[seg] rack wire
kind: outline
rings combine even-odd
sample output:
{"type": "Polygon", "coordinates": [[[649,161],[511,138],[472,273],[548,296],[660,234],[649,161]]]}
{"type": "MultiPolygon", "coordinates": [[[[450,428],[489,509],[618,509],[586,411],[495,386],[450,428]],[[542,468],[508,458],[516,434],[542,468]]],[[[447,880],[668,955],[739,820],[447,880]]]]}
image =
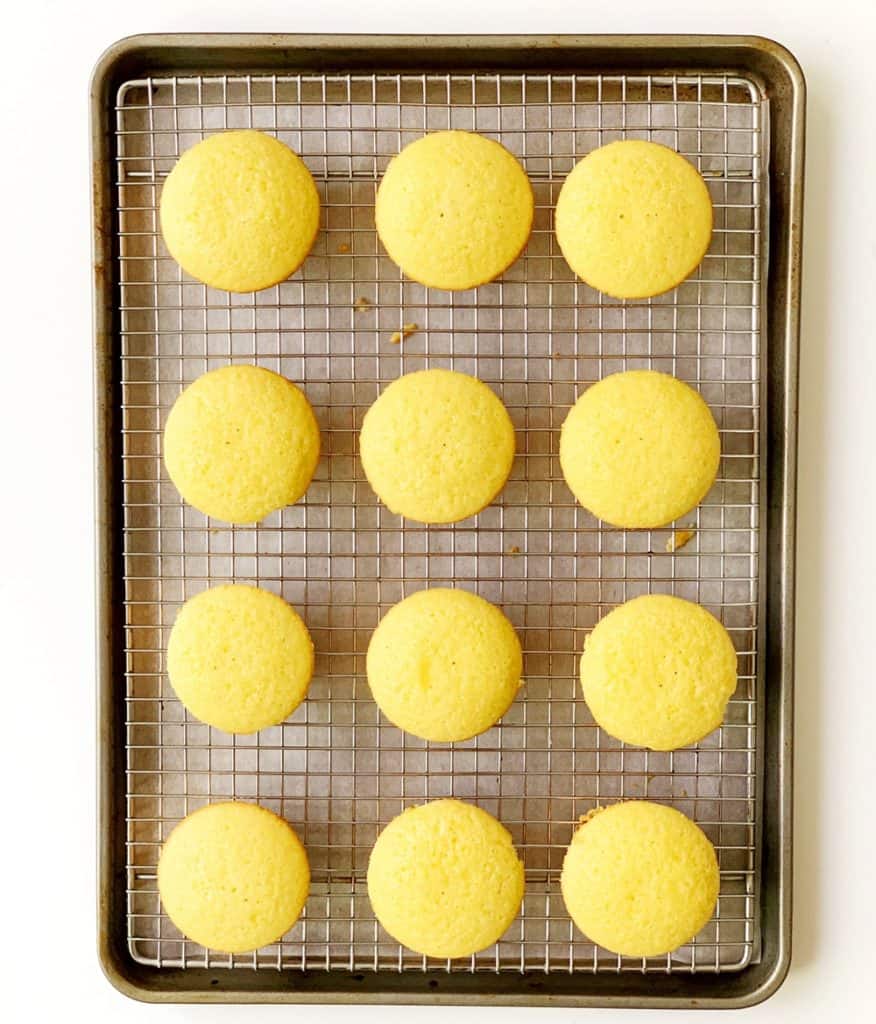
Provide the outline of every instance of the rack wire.
{"type": "Polygon", "coordinates": [[[161,967],[482,971],[731,971],[759,958],[759,524],[761,515],[762,297],[766,187],[766,104],[748,80],[728,76],[420,75],[309,75],[165,77],[126,82],[116,96],[117,197],[121,329],[127,741],[127,922],[130,953],[139,961],[161,967]],[[558,427],[582,387],[616,370],[647,367],[668,371],[698,387],[716,416],[724,449],[718,481],[700,508],[679,523],[696,531],[686,548],[666,551],[672,530],[620,531],[602,525],[576,504],[562,479],[557,458],[558,427]],[[169,258],[158,231],[157,206],[162,181],[181,152],[213,131],[252,126],[274,134],[301,155],[315,176],[323,204],[323,227],[311,256],[290,280],[255,295],[230,295],[195,283],[169,258]],[[375,187],[391,156],[424,130],[474,129],[500,140],[521,159],[534,185],[537,214],[529,247],[501,279],[472,292],[445,294],[405,280],[378,246],[373,224],[375,187]],[[642,303],[615,302],[576,280],[559,253],[552,231],[552,210],[564,177],[584,153],[616,138],[647,138],[672,146],[690,159],[706,177],[716,215],[713,243],[699,271],[672,293],[642,303]],[[695,940],[672,955],[644,960],[620,957],[593,946],[572,926],[559,896],[559,869],[576,820],[594,806],[633,796],[668,802],[698,820],[718,849],[722,884],[716,917],[695,940]],[[364,883],[368,855],[380,828],[407,805],[450,795],[477,802],[508,826],[526,864],[523,912],[499,943],[469,959],[435,963],[396,945],[375,923],[364,883]],[[185,506],[162,469],[160,441],[165,416],[184,384],[228,362],[258,363],[302,384],[320,421],[325,453],[306,499],[251,527],[229,527],[185,506]],[[722,728],[695,746],[667,754],[627,748],[596,728],[577,688],[577,661],[585,636],[602,614],[625,599],[647,592],[673,593],[702,603],[723,620],[739,652],[739,684],[722,728]],[[458,525],[428,527],[402,521],[377,503],[358,462],[356,436],[365,411],[386,384],[404,372],[441,365],[478,375],[502,396],[517,429],[519,451],[510,480],[493,506],[458,525]],[[464,586],[499,604],[517,627],[525,650],[525,689],[500,724],[476,739],[450,746],[419,741],[381,720],[364,676],[370,631],[390,605],[427,584],[464,586]],[[303,919],[278,943],[246,956],[218,954],[184,939],[161,911],[154,874],[160,844],[182,816],[207,802],[232,797],[257,801],[291,821],[307,847],[314,881],[303,919]],[[165,676],[164,650],[179,604],[212,583],[251,582],[281,594],[304,615],[316,643],[316,674],[307,700],[287,722],[251,737],[232,737],[195,721],[181,708],[165,676]],[[389,336],[409,322],[416,334],[393,346],[389,336]]]}

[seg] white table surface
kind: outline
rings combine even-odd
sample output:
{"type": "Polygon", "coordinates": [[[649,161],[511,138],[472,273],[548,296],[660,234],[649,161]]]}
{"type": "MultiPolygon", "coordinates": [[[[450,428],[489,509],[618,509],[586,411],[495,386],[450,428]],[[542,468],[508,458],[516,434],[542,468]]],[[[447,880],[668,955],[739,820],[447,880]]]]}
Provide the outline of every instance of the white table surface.
{"type": "MultiPolygon", "coordinates": [[[[800,424],[794,954],[790,977],[775,997],[747,1014],[750,1021],[872,1020],[873,950],[874,770],[874,557],[876,353],[876,146],[874,142],[876,13],[875,0],[617,0],[591,5],[582,0],[313,0],[303,3],[256,0],[152,0],[148,3],[19,0],[5,8],[2,89],[3,332],[2,337],[2,525],[7,540],[0,576],[0,612],[7,659],[2,676],[7,698],[2,904],[2,985],[18,1010],[10,1019],[114,1021],[248,1020],[404,1021],[412,1011],[401,1008],[151,1007],[130,1002],[110,988],[98,969],[95,951],[94,842],[94,734],[91,350],[87,80],[100,50],[119,37],[143,31],[546,32],[726,32],[770,35],[791,48],[803,65],[809,88],[800,424]]],[[[526,1021],[570,1018],[575,1011],[431,1009],[421,1019],[526,1021]]],[[[613,1012],[613,1021],[644,1020],[657,1014],[613,1012]]]]}

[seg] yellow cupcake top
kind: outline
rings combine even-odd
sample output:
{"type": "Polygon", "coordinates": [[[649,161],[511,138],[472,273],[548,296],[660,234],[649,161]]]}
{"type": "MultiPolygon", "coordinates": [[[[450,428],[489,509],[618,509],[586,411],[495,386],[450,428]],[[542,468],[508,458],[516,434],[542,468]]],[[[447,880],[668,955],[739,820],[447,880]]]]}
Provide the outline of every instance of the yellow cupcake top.
{"type": "Polygon", "coordinates": [[[695,603],[667,595],[644,595],[620,605],[602,619],[587,638],[579,668],[584,697],[596,722],[612,736],[627,743],[657,750],[671,750],[697,742],[720,726],[737,681],[737,656],[727,630],[713,615],[695,603]]]}
{"type": "Polygon", "coordinates": [[[314,659],[313,645],[307,627],[289,603],[265,590],[235,583],[206,590],[187,601],[180,610],[170,635],[167,652],[168,675],[176,694],[189,711],[201,721],[229,733],[246,734],[283,722],[304,699],[312,676],[314,659]]]}
{"type": "Polygon", "coordinates": [[[463,373],[441,369],[418,371],[398,378],[386,388],[365,415],[360,435],[360,453],[365,474],[373,489],[390,510],[420,523],[446,523],[459,521],[479,512],[495,498],[510,474],[515,448],[514,428],[501,400],[482,382],[463,373]]]}
{"type": "Polygon", "coordinates": [[[600,519],[619,527],[646,528],[661,526],[689,512],[705,497],[716,477],[720,459],[720,437],[714,418],[701,396],[688,385],[667,374],[641,370],[613,374],[586,389],[566,417],[560,437],[560,464],[567,483],[579,502],[600,519]]]}
{"type": "Polygon", "coordinates": [[[248,292],[264,289],[288,278],[302,263],[312,246],[319,228],[319,198],[312,176],[298,156],[275,138],[254,130],[231,130],[210,136],[183,154],[165,181],[160,200],[161,231],[169,252],[189,275],[210,286],[234,292],[248,292]]]}
{"type": "Polygon", "coordinates": [[[367,674],[373,697],[387,718],[401,729],[427,740],[446,742],[465,740],[493,726],[511,704],[521,683],[522,655],[519,640],[510,622],[498,608],[478,596],[460,589],[435,588],[416,592],[392,608],[382,619],[371,639],[367,655],[367,674]]]}
{"type": "Polygon", "coordinates": [[[205,947],[227,953],[249,952],[279,940],[297,921],[308,895],[310,876],[307,856],[294,830],[282,818],[252,803],[228,802],[206,806],[189,815],[175,827],[162,848],[158,866],[158,888],[166,914],[186,937],[205,947]]]}
{"type": "Polygon", "coordinates": [[[453,799],[443,799],[406,810],[381,831],[370,856],[367,878],[369,897],[376,917],[389,934],[401,944],[429,957],[452,958],[471,955],[495,943],[512,923],[519,910],[524,892],[524,869],[507,830],[488,813],[472,805],[453,799]]]}
{"type": "Polygon", "coordinates": [[[595,944],[623,956],[647,957],[670,953],[694,937],[710,919],[719,893],[719,870],[714,847],[699,827],[683,814],[672,808],[644,801],[629,801],[591,812],[576,831],[564,859],[560,884],[567,910],[578,928],[595,944]]]}
{"type": "Polygon", "coordinates": [[[164,431],[164,461],[169,475],[185,500],[204,514],[232,523],[252,523],[299,499],[307,489],[319,459],[320,444],[319,431],[311,406],[302,392],[288,380],[266,369],[245,365],[233,365],[207,372],[183,390],[171,409],[164,431]]]}
{"type": "Polygon", "coordinates": [[[575,273],[594,288],[617,298],[637,299],[657,295],[674,288],[697,268],[709,247],[713,221],[712,205],[706,184],[696,169],[677,152],[656,143],[634,140],[612,142],[588,154],[572,170],[562,186],[555,213],[556,236],[563,255],[575,273]]]}
{"type": "Polygon", "coordinates": [[[406,146],[389,164],[377,192],[375,214],[377,232],[391,259],[411,278],[427,286],[449,290],[469,289],[495,279],[517,259],[528,241],[533,221],[534,203],[531,185],[519,161],[499,143],[472,132],[454,130],[430,133],[406,146]]]}

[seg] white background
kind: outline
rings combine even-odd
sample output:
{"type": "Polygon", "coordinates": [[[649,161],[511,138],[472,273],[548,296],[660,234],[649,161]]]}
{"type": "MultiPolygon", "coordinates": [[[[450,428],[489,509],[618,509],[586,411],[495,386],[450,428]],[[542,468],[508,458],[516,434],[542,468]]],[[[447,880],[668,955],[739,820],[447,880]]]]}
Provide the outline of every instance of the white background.
{"type": "MultiPolygon", "coordinates": [[[[306,3],[253,0],[168,0],[88,2],[22,0],[5,8],[0,69],[2,218],[0,460],[0,513],[4,543],[0,573],[0,622],[4,639],[3,805],[0,997],[3,1017],[11,988],[14,1020],[185,1021],[344,1020],[402,1022],[412,1011],[401,1008],[151,1007],[128,1002],[102,979],[95,956],[92,420],[87,82],[101,49],[121,36],[146,31],[427,32],[721,32],[766,34],[786,44],[802,63],[809,85],[801,380],[796,711],[794,961],[780,993],[745,1017],[750,1021],[873,1020],[874,904],[876,733],[874,729],[874,477],[876,196],[876,2],[870,0],[544,0],[310,0],[306,3]]],[[[439,1009],[413,1011],[427,1020],[568,1020],[582,1011],[439,1009]]],[[[614,1024],[673,1014],[613,1012],[614,1024]]]]}

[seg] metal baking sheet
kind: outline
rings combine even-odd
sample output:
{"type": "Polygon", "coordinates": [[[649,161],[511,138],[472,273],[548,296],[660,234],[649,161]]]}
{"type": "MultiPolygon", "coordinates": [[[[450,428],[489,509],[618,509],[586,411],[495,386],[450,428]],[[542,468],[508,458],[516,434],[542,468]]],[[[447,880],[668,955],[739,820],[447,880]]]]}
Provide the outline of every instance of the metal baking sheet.
{"type": "Polygon", "coordinates": [[[283,50],[271,41],[231,51],[205,39],[125,43],[98,75],[108,150],[97,158],[109,249],[100,280],[112,322],[97,368],[110,388],[104,470],[113,555],[109,570],[115,730],[104,752],[120,769],[103,822],[114,863],[112,903],[101,919],[117,982],[148,998],[354,998],[673,1003],[751,1001],[756,977],[783,972],[782,919],[770,920],[770,907],[788,894],[767,876],[773,804],[766,765],[777,756],[766,696],[790,680],[769,674],[771,588],[789,569],[788,547],[772,560],[768,464],[777,454],[787,470],[794,439],[773,429],[773,392],[787,400],[794,366],[771,369],[770,346],[784,311],[769,297],[776,195],[776,101],[751,66],[640,68],[632,43],[617,67],[530,66],[510,43],[498,68],[480,51],[444,41],[463,65],[422,52],[422,68],[393,67],[394,50],[348,40],[360,60],[289,37],[309,58],[270,61],[283,50]],[[696,531],[682,551],[666,551],[671,530],[621,531],[602,525],[574,503],[557,461],[558,426],[581,388],[612,371],[644,367],[668,371],[698,387],[719,421],[723,454],[717,483],[699,509],[679,523],[696,531]],[[181,153],[213,130],[251,126],[275,134],[301,155],[318,181],[324,225],[309,260],[289,281],[255,295],[228,295],[188,280],[166,252],[156,225],[161,183],[181,153]],[[497,282],[468,293],[441,293],[405,280],[378,246],[372,222],[375,187],[392,154],[424,132],[450,127],[477,130],[500,140],[522,160],[536,192],[536,225],[524,256],[497,282]],[[679,150],[703,172],[716,209],[714,241],[700,270],[671,294],[635,304],[609,300],[575,279],[555,245],[551,216],[562,180],[582,154],[616,138],[650,138],[679,150]],[[558,889],[559,868],[577,818],[595,806],[632,796],[669,802],[699,822],[718,848],[722,886],[715,918],[693,942],[671,955],[646,960],[617,957],[588,943],[571,925],[558,889]],[[526,863],[527,890],[521,916],[498,944],[466,960],[432,962],[394,943],[372,917],[363,879],[377,831],[405,806],[448,794],[475,801],[507,824],[526,863]],[[258,363],[301,383],[319,418],[325,453],[306,499],[252,527],[230,527],[185,506],[161,467],[160,438],[166,415],[181,388],[205,371],[230,362],[258,363]],[[626,748],[595,727],[577,688],[577,661],[586,633],[610,607],[647,591],[699,600],[723,619],[739,652],[739,685],[722,728],[694,747],[668,754],[626,748]],[[500,499],[474,519],[445,528],[404,522],[381,507],[365,481],[356,452],[357,427],[381,388],[403,372],[442,365],[478,375],[501,395],[517,428],[519,457],[500,499]],[[462,585],[501,605],[518,629],[525,649],[525,689],[499,725],[473,741],[449,746],[408,737],[379,717],[364,676],[364,651],[379,616],[402,597],[427,585],[462,585]],[[255,800],[288,818],[307,846],[314,881],[304,917],[279,943],[245,956],[218,955],[183,938],[161,911],[154,876],[159,845],[181,817],[208,801],[232,797],[255,800]],[[317,645],[316,675],[306,703],[284,725],[235,739],[185,714],[166,680],[163,653],[181,601],[212,583],[252,582],[281,594],[302,612],[317,645]],[[418,331],[399,346],[389,336],[410,322],[418,331]]]}

